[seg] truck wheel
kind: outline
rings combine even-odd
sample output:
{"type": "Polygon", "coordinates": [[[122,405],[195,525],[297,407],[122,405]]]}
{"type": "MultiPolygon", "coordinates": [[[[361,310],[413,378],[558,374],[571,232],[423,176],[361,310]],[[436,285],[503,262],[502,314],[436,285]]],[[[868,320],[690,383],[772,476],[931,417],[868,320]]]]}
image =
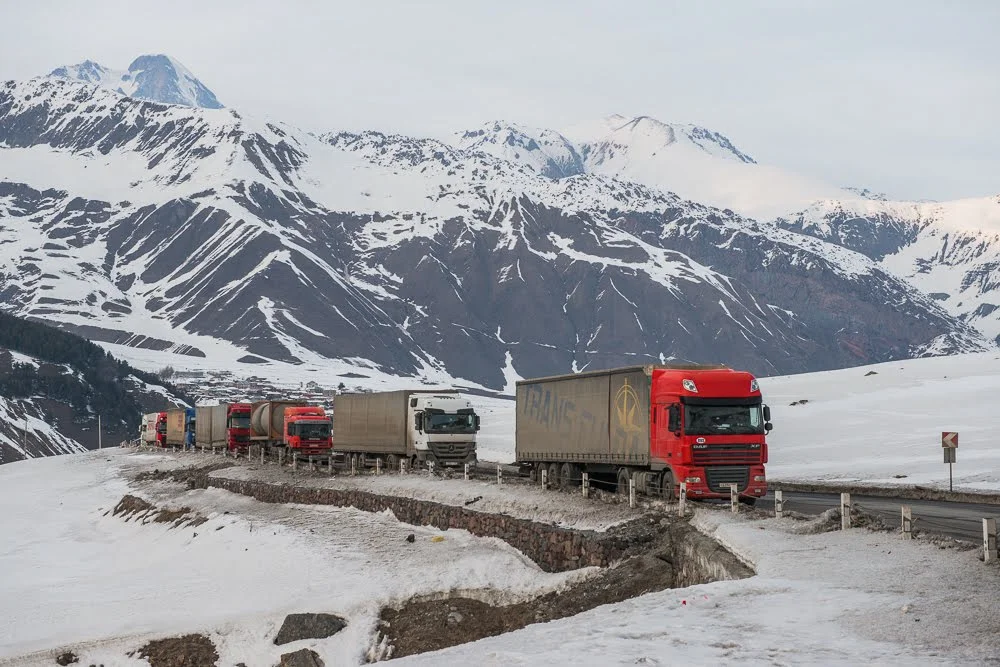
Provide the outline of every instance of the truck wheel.
{"type": "Polygon", "coordinates": [[[580,468],[577,464],[565,463],[561,465],[561,475],[560,484],[563,489],[570,489],[580,485],[581,483],[581,473],[580,468]]]}
{"type": "Polygon", "coordinates": [[[400,460],[398,456],[393,454],[389,454],[386,459],[386,467],[388,471],[399,472],[399,466],[400,460]]]}
{"type": "Polygon", "coordinates": [[[672,502],[676,499],[675,488],[675,483],[673,475],[670,470],[664,470],[659,479],[660,487],[660,494],[662,498],[668,502],[672,502]]]}
{"type": "Polygon", "coordinates": [[[530,482],[534,484],[540,483],[540,477],[541,477],[539,464],[532,464],[529,468],[528,473],[528,477],[530,482]]]}
{"type": "Polygon", "coordinates": [[[626,467],[622,467],[618,469],[617,478],[617,485],[616,489],[617,493],[627,495],[629,492],[629,482],[631,478],[631,471],[626,467]]]}
{"type": "Polygon", "coordinates": [[[550,463],[548,466],[547,480],[550,488],[561,488],[561,464],[557,463],[550,463]]]}

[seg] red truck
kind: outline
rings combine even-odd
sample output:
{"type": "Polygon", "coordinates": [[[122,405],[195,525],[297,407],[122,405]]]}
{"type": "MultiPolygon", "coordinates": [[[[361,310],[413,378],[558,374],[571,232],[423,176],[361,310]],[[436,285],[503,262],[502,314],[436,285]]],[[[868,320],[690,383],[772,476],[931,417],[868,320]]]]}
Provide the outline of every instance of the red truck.
{"type": "Polygon", "coordinates": [[[289,454],[312,455],[326,455],[332,451],[332,422],[321,407],[309,405],[302,401],[276,400],[254,403],[250,424],[252,441],[270,448],[275,447],[287,447],[289,454]]]}
{"type": "Polygon", "coordinates": [[[214,406],[196,406],[195,411],[195,444],[199,447],[224,447],[231,451],[248,449],[250,442],[251,403],[222,403],[214,406]]]}
{"type": "Polygon", "coordinates": [[[632,479],[638,492],[670,499],[677,497],[679,482],[685,482],[691,498],[729,498],[729,484],[736,484],[741,501],[751,505],[767,491],[764,465],[768,457],[766,434],[772,429],[769,406],[764,405],[757,381],[752,374],[718,366],[690,365],[646,365],[519,381],[516,390],[516,461],[537,480],[544,468],[551,482],[563,488],[579,484],[583,471],[596,480],[613,483],[619,492],[626,492],[632,479]]]}
{"type": "Polygon", "coordinates": [[[166,447],[167,425],[167,412],[144,413],[140,428],[140,441],[145,445],[150,445],[162,447],[166,447]]]}

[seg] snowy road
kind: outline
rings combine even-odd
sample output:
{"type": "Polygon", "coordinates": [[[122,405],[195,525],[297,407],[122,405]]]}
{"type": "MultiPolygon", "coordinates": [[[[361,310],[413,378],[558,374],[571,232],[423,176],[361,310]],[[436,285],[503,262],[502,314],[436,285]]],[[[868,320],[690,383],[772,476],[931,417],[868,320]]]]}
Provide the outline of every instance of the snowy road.
{"type": "MultiPolygon", "coordinates": [[[[898,499],[851,494],[854,506],[880,518],[890,527],[899,529],[901,521],[901,505],[909,505],[914,521],[914,529],[956,539],[978,543],[982,540],[982,518],[1000,518],[1000,506],[996,505],[923,500],[898,499]]],[[[784,509],[809,515],[818,515],[826,510],[840,506],[840,494],[827,494],[783,491],[784,509]]],[[[773,512],[773,492],[758,501],[757,508],[773,512]]]]}

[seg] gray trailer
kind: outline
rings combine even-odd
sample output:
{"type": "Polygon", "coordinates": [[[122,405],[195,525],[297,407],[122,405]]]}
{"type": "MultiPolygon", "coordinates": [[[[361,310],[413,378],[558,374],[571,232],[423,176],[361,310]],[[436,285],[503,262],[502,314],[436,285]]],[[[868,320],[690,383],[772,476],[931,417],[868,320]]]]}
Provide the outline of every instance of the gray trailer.
{"type": "Polygon", "coordinates": [[[649,464],[649,420],[650,377],[644,367],[633,367],[609,371],[600,371],[519,381],[516,386],[516,412],[515,445],[517,461],[570,461],[595,464],[644,466],[649,464]]]}
{"type": "Polygon", "coordinates": [[[196,406],[195,413],[196,447],[228,447],[227,420],[230,403],[223,403],[215,406],[196,406]]]}
{"type": "Polygon", "coordinates": [[[196,428],[196,446],[201,447],[212,447],[213,410],[215,406],[196,406],[195,410],[196,428]]]}
{"type": "Polygon", "coordinates": [[[401,459],[416,464],[431,460],[439,465],[456,466],[476,460],[476,434],[480,423],[470,402],[453,389],[443,390],[402,390],[387,392],[338,395],[334,401],[333,428],[333,450],[339,454],[354,457],[359,466],[371,465],[375,459],[384,459],[386,465],[395,467],[401,459]]]}

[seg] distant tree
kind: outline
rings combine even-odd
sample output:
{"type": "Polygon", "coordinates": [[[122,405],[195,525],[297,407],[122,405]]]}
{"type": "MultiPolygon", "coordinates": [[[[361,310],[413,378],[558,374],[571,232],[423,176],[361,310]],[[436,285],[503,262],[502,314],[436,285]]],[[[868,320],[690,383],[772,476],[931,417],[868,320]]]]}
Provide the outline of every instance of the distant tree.
{"type": "Polygon", "coordinates": [[[163,379],[168,381],[173,378],[176,372],[172,366],[168,365],[161,369],[157,374],[163,379]]]}

